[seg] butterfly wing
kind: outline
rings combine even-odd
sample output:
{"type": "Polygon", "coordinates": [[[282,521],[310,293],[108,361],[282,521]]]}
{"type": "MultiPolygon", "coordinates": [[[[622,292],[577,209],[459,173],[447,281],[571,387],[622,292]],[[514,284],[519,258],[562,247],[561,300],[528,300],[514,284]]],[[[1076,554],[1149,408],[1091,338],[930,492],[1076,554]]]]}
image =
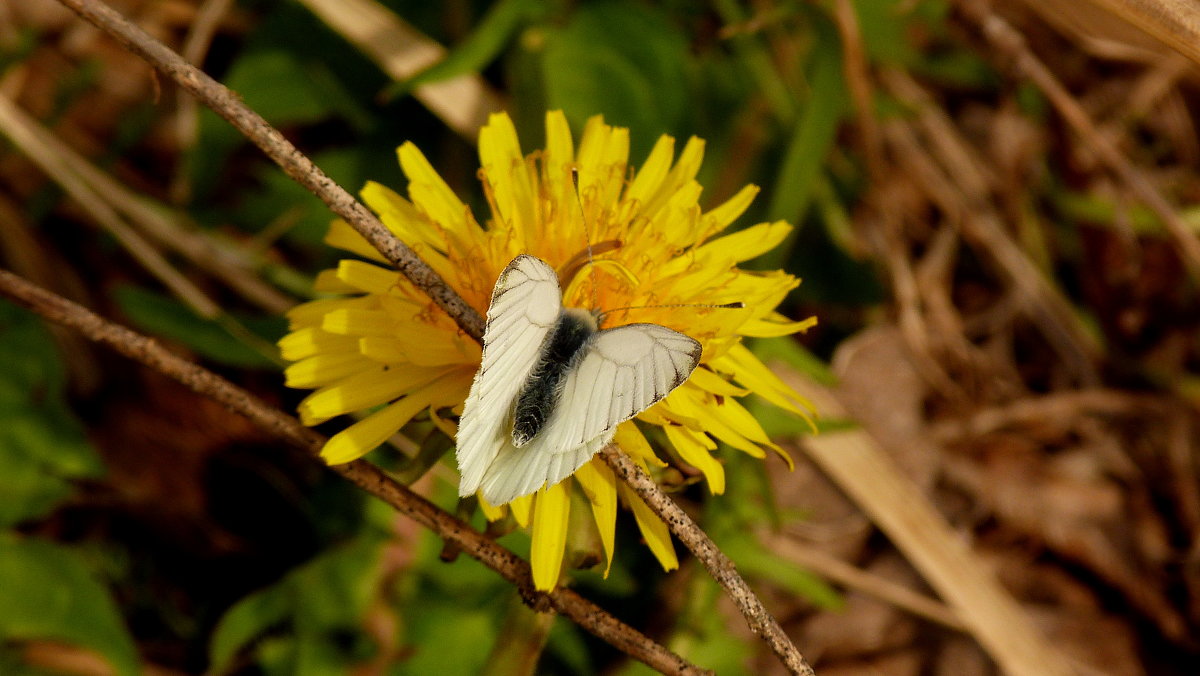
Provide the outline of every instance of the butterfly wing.
{"type": "Polygon", "coordinates": [[[510,439],[512,409],[517,395],[540,357],[545,340],[555,325],[562,310],[560,290],[555,270],[537,258],[522,254],[513,259],[498,278],[490,302],[483,340],[482,361],[465,402],[456,438],[456,456],[461,476],[459,491],[462,496],[471,495],[478,489],[486,471],[510,439]]]}
{"type": "Polygon", "coordinates": [[[597,332],[585,346],[583,356],[565,378],[557,404],[542,430],[522,448],[504,447],[488,469],[481,485],[484,498],[493,504],[501,504],[536,490],[544,484],[554,485],[573,473],[611,440],[618,425],[651,406],[685,381],[698,363],[702,347],[697,341],[676,331],[655,324],[634,324],[597,332]]]}

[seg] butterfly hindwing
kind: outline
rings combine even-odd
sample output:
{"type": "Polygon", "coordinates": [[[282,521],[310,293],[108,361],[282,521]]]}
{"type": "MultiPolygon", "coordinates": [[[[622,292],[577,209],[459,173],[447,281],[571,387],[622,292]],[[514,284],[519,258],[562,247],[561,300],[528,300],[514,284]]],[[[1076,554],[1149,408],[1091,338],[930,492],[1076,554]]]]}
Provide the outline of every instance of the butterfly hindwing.
{"type": "Polygon", "coordinates": [[[555,407],[543,429],[520,450],[506,444],[488,470],[481,485],[484,498],[493,504],[501,504],[536,490],[544,484],[553,485],[572,474],[613,438],[617,426],[654,404],[687,379],[699,360],[701,346],[695,340],[668,328],[652,324],[635,324],[597,332],[583,348],[576,364],[567,374],[555,407]]]}
{"type": "Polygon", "coordinates": [[[529,255],[520,255],[513,259],[498,278],[491,298],[483,340],[482,361],[469,392],[459,424],[456,455],[461,474],[460,495],[469,495],[475,492],[510,434],[512,406],[522,386],[537,363],[547,336],[553,329],[562,310],[560,290],[555,270],[542,261],[529,255]]]}
{"type": "Polygon", "coordinates": [[[599,331],[590,340],[576,366],[566,377],[559,402],[541,435],[544,446],[551,453],[565,452],[603,434],[615,432],[616,426],[652,406],[685,381],[698,363],[702,347],[694,339],[668,328],[654,324],[640,323],[599,331]]]}

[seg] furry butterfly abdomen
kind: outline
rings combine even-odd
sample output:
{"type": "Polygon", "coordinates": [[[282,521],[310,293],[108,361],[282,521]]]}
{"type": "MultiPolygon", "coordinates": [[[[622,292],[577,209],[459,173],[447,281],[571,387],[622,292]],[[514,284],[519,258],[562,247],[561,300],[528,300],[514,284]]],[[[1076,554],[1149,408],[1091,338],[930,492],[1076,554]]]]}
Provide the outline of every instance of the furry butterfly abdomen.
{"type": "Polygon", "coordinates": [[[497,506],[564,480],[611,440],[618,425],[653,405],[686,380],[699,361],[701,347],[694,339],[656,324],[634,324],[599,331],[590,312],[562,306],[557,274],[547,263],[528,255],[519,255],[502,271],[493,292],[483,339],[483,355],[459,422],[456,454],[461,476],[459,495],[466,496],[480,490],[485,501],[497,506]]]}

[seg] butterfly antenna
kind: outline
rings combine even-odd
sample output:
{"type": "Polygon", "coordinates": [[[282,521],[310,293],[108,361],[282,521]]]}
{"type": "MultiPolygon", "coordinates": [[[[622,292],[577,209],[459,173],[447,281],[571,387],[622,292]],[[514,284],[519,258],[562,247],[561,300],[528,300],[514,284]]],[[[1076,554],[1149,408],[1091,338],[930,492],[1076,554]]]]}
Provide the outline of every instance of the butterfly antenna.
{"type": "Polygon", "coordinates": [[[592,282],[592,308],[599,308],[598,295],[598,287],[595,276],[594,268],[593,253],[586,210],[583,205],[580,190],[578,166],[571,166],[571,175],[577,203],[579,207],[583,223],[584,233],[587,255],[587,264],[589,268],[589,276],[592,282]]]}
{"type": "Polygon", "coordinates": [[[599,314],[596,321],[600,323],[606,315],[620,311],[638,309],[671,308],[678,308],[693,307],[715,309],[740,309],[745,307],[745,303],[741,301],[719,304],[670,304],[650,305],[630,306],[610,309],[599,314]]]}

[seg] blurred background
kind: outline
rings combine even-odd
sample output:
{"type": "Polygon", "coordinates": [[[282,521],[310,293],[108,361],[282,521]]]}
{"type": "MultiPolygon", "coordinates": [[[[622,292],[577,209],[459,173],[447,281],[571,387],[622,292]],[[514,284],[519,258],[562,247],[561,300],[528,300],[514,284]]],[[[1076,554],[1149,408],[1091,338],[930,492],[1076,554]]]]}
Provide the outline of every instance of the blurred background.
{"type": "MultiPolygon", "coordinates": [[[[821,324],[804,336],[759,341],[753,348],[784,378],[822,403],[824,435],[809,440],[804,422],[758,406],[763,426],[797,458],[797,470],[723,451],[730,486],[723,497],[696,486],[675,493],[733,559],[820,674],[999,674],[996,660],[979,642],[990,613],[941,602],[922,548],[968,546],[1042,636],[1082,674],[1200,674],[1200,506],[1197,441],[1200,238],[1200,41],[1197,9],[1169,0],[1048,0],[1000,3],[943,0],[681,1],[113,0],[114,7],[230,87],[352,193],[370,178],[404,192],[394,148],[411,139],[478,215],[487,211],[476,177],[475,133],[490,111],[509,110],[527,152],[541,145],[544,110],[563,108],[577,135],[590,115],[629,128],[635,167],[661,133],[705,138],[704,203],[713,207],[750,182],[763,191],[736,227],[782,218],[798,226],[788,242],[753,265],[787,270],[805,280],[780,310],[796,319],[815,313],[821,324]],[[874,471],[839,466],[821,439],[846,438],[887,458],[951,528],[939,544],[878,524],[873,515],[910,509],[871,487],[874,471]]],[[[220,406],[8,303],[0,301],[0,674],[628,674],[648,671],[565,620],[531,614],[499,576],[464,556],[445,556],[439,540],[220,406]]],[[[332,215],[216,116],[54,0],[0,0],[0,265],[155,338],[289,411],[304,393],[284,390],[275,342],[286,329],[281,312],[312,295],[312,276],[341,255],[320,241],[332,215]]],[[[612,574],[573,573],[579,591],[698,664],[725,674],[783,672],[693,559],[665,575],[622,516],[612,574]]],[[[446,462],[416,487],[453,510],[456,475],[446,462]]],[[[501,542],[527,553],[528,538],[517,531],[501,542]]]]}

